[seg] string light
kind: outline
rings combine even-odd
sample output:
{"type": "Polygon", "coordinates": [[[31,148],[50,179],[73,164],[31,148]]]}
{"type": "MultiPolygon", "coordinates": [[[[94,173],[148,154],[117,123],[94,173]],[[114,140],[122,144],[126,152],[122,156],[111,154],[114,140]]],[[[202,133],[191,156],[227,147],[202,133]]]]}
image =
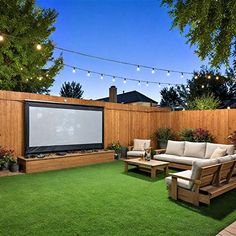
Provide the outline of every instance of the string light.
{"type": "Polygon", "coordinates": [[[146,84],[147,88],[149,85],[149,83],[147,81],[146,84]]]}
{"type": "Polygon", "coordinates": [[[104,77],[102,73],[100,79],[101,77],[101,79],[102,81],[104,77]]]}
{"type": "Polygon", "coordinates": [[[20,70],[23,71],[23,68],[21,66],[20,70]]]}
{"type": "Polygon", "coordinates": [[[153,75],[155,73],[155,69],[153,67],[152,72],[153,75]]]}
{"type": "Polygon", "coordinates": [[[219,80],[219,76],[216,76],[216,80],[219,80]]]}
{"type": "Polygon", "coordinates": [[[159,86],[160,89],[161,85],[160,82],[158,86],[159,86]]]}
{"type": "Polygon", "coordinates": [[[198,75],[197,74],[193,77],[196,79],[198,79],[198,75]]]}
{"type": "Polygon", "coordinates": [[[127,81],[125,78],[123,82],[125,85],[127,81]]]}
{"type": "Polygon", "coordinates": [[[3,35],[0,35],[0,42],[4,41],[4,39],[3,35]]]}
{"type": "Polygon", "coordinates": [[[49,77],[48,73],[47,75],[46,73],[46,77],[49,77]]]}
{"type": "Polygon", "coordinates": [[[91,73],[89,70],[87,73],[88,78],[89,76],[90,78],[91,73]]]}
{"type": "Polygon", "coordinates": [[[138,83],[139,87],[141,84],[141,82],[139,80],[138,83]]]}
{"type": "Polygon", "coordinates": [[[74,67],[72,71],[74,73],[76,73],[76,69],[74,67]]]}
{"type": "Polygon", "coordinates": [[[203,85],[200,87],[204,88],[206,86],[203,85]]]}
{"type": "Polygon", "coordinates": [[[42,49],[42,45],[41,44],[37,44],[36,47],[37,50],[41,50],[42,49]]]}
{"type": "Polygon", "coordinates": [[[184,78],[184,75],[182,71],[181,76],[181,78],[184,78]]]}
{"type": "Polygon", "coordinates": [[[112,82],[115,82],[115,76],[113,76],[112,82]]]}
{"type": "Polygon", "coordinates": [[[211,79],[211,75],[208,75],[207,78],[210,79],[211,79]]]}
{"type": "Polygon", "coordinates": [[[140,71],[140,66],[138,65],[136,69],[138,71],[140,71]]]}
{"type": "Polygon", "coordinates": [[[229,105],[227,108],[229,111],[231,109],[229,105]]]}
{"type": "Polygon", "coordinates": [[[167,74],[167,76],[170,76],[170,71],[168,71],[167,74]]]}

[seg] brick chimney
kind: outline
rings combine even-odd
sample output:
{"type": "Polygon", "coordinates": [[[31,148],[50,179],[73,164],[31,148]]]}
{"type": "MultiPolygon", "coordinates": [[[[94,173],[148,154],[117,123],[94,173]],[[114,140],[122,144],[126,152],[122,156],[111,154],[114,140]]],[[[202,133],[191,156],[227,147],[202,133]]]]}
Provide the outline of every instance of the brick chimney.
{"type": "Polygon", "coordinates": [[[117,103],[117,90],[116,86],[111,86],[109,89],[109,102],[117,103]]]}

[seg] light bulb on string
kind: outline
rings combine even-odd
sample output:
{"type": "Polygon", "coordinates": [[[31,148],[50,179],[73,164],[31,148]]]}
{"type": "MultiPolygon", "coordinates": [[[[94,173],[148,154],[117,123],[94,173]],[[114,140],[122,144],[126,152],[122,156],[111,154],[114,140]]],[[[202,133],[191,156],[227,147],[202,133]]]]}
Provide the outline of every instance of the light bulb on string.
{"type": "Polygon", "coordinates": [[[139,80],[138,83],[139,87],[141,84],[141,82],[139,80]]]}
{"type": "Polygon", "coordinates": [[[146,84],[147,88],[149,85],[149,83],[147,81],[146,84]]]}
{"type": "Polygon", "coordinates": [[[161,88],[161,84],[159,83],[158,87],[159,85],[159,88],[161,88]]]}
{"type": "Polygon", "coordinates": [[[76,72],[75,66],[72,71],[73,73],[77,73],[76,72]]]}
{"type": "Polygon", "coordinates": [[[4,40],[4,39],[3,35],[0,35],[0,42],[3,42],[4,40]]]}
{"type": "Polygon", "coordinates": [[[46,77],[49,77],[48,73],[47,75],[46,73],[46,77]]]}
{"type": "Polygon", "coordinates": [[[115,82],[115,76],[113,76],[112,82],[115,82]]]}
{"type": "Polygon", "coordinates": [[[197,74],[193,77],[196,79],[198,79],[198,75],[197,74]]]}
{"type": "Polygon", "coordinates": [[[21,66],[20,70],[23,71],[23,68],[21,66]]]}
{"type": "Polygon", "coordinates": [[[139,71],[140,71],[140,66],[138,64],[136,70],[139,71]]]}
{"type": "Polygon", "coordinates": [[[155,73],[155,69],[153,67],[152,72],[153,75],[155,73]]]}
{"type": "Polygon", "coordinates": [[[181,76],[181,78],[184,78],[184,75],[182,71],[181,76]]]}
{"type": "Polygon", "coordinates": [[[168,71],[167,74],[167,76],[170,76],[170,71],[168,71]]]}
{"type": "Polygon", "coordinates": [[[88,78],[89,77],[91,76],[91,72],[89,70],[87,73],[88,78]]]}
{"type": "Polygon", "coordinates": [[[211,79],[211,75],[208,75],[207,78],[210,79],[211,79]]]}
{"type": "Polygon", "coordinates": [[[42,49],[42,45],[41,44],[37,44],[36,47],[36,49],[40,51],[42,49]]]}
{"type": "Polygon", "coordinates": [[[103,80],[104,76],[102,73],[100,78],[102,79],[100,80],[103,80]]]}
{"type": "Polygon", "coordinates": [[[202,85],[201,88],[204,88],[206,86],[202,85]]]}
{"type": "Polygon", "coordinates": [[[216,80],[219,80],[219,76],[216,76],[216,80]]]}
{"type": "Polygon", "coordinates": [[[123,83],[126,84],[127,80],[125,79],[124,78],[123,83]]]}

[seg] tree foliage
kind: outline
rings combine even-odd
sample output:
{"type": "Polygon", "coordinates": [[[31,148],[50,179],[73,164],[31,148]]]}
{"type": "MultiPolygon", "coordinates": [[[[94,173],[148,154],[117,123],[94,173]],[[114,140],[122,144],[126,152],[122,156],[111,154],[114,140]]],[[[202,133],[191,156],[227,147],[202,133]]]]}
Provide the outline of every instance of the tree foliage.
{"type": "Polygon", "coordinates": [[[229,66],[230,64],[230,58],[233,57],[234,61],[234,67],[236,70],[236,42],[235,38],[236,32],[236,22],[235,18],[236,14],[236,0],[206,0],[202,1],[188,0],[162,0],[162,4],[168,6],[170,9],[169,13],[173,20],[173,27],[178,27],[182,34],[186,32],[187,42],[197,47],[196,52],[201,59],[209,58],[212,66],[217,68],[223,64],[229,66]]]}
{"type": "Polygon", "coordinates": [[[55,30],[54,24],[57,17],[57,14],[55,10],[47,9],[43,9],[35,5],[35,0],[20,0],[10,1],[0,0],[0,34],[4,36],[4,40],[0,42],[0,89],[38,93],[48,93],[54,81],[53,79],[63,66],[63,62],[61,57],[53,59],[54,42],[48,38],[55,30]],[[38,44],[42,45],[42,50],[37,50],[35,46],[38,44]]]}
{"type": "Polygon", "coordinates": [[[84,92],[82,89],[82,85],[80,83],[76,83],[75,81],[70,82],[72,83],[68,82],[64,82],[64,83],[61,88],[60,93],[60,95],[64,97],[77,98],[82,98],[82,96],[84,92]]]}
{"type": "Polygon", "coordinates": [[[179,95],[174,87],[170,87],[169,89],[165,87],[165,88],[162,89],[160,93],[162,97],[160,104],[161,106],[166,107],[164,106],[168,107],[171,107],[173,109],[178,106],[181,105],[182,102],[179,95]]]}

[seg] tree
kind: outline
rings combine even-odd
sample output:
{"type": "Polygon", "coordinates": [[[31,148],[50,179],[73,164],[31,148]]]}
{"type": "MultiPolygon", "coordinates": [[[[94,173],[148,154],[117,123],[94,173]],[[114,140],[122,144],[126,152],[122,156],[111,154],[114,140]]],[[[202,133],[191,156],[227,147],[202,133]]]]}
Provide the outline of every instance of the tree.
{"type": "Polygon", "coordinates": [[[64,85],[63,83],[60,91],[60,95],[64,97],[77,98],[82,98],[82,96],[84,92],[82,89],[82,85],[80,83],[76,83],[75,81],[70,82],[72,83],[68,82],[64,82],[64,85]]]}
{"type": "Polygon", "coordinates": [[[181,105],[182,103],[181,99],[179,95],[174,87],[170,87],[169,89],[165,87],[165,88],[162,89],[160,93],[162,97],[160,104],[162,106],[167,106],[172,108],[173,110],[174,108],[175,107],[181,105]]]}
{"type": "Polygon", "coordinates": [[[234,59],[233,64],[236,70],[236,42],[235,38],[236,32],[236,22],[235,18],[236,12],[236,7],[235,0],[207,0],[203,1],[183,0],[162,0],[162,4],[168,6],[170,9],[169,13],[173,20],[173,27],[178,27],[182,34],[183,33],[187,32],[186,36],[188,44],[197,46],[196,54],[202,59],[209,58],[212,66],[217,68],[223,64],[229,66],[231,57],[234,59]]]}
{"type": "Polygon", "coordinates": [[[227,71],[227,77],[221,75],[217,70],[209,69],[206,67],[202,67],[200,71],[195,73],[199,75],[197,77],[196,79],[194,75],[190,80],[187,81],[187,86],[182,85],[177,87],[176,91],[177,93],[184,103],[188,103],[192,102],[197,98],[204,96],[206,96],[210,94],[217,99],[219,99],[220,103],[221,103],[225,100],[229,100],[236,96],[236,85],[234,81],[234,75],[232,70],[227,71]]]}
{"type": "Polygon", "coordinates": [[[0,43],[0,89],[38,93],[48,93],[50,87],[53,84],[55,75],[62,69],[63,65],[62,57],[55,59],[53,58],[54,42],[48,38],[55,30],[54,24],[57,16],[56,10],[47,9],[43,9],[35,5],[35,0],[20,0],[10,1],[0,0],[0,35],[4,38],[0,43]]]}

